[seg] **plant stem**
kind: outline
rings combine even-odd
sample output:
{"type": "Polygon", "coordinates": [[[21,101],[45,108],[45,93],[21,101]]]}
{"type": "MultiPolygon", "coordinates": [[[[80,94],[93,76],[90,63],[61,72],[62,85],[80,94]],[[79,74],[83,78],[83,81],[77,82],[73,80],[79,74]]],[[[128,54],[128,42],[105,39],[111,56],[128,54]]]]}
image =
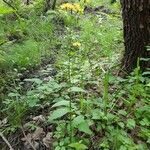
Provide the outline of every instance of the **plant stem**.
{"type": "MultiPolygon", "coordinates": [[[[70,114],[69,118],[70,126],[70,144],[72,141],[72,112],[71,114],[72,110],[72,106],[71,95],[70,90],[69,92],[70,101],[69,104],[70,114]]],[[[69,61],[68,70],[69,80],[69,84],[70,86],[68,87],[71,87],[71,59],[70,50],[68,53],[69,61]]]]}
{"type": "Polygon", "coordinates": [[[8,141],[4,136],[2,132],[0,132],[0,136],[5,142],[9,148],[10,150],[14,150],[8,141]]]}
{"type": "Polygon", "coordinates": [[[104,93],[103,97],[104,107],[104,112],[106,116],[107,114],[108,100],[108,92],[109,86],[108,88],[109,84],[109,74],[107,73],[105,73],[103,84],[104,84],[104,93]]]}

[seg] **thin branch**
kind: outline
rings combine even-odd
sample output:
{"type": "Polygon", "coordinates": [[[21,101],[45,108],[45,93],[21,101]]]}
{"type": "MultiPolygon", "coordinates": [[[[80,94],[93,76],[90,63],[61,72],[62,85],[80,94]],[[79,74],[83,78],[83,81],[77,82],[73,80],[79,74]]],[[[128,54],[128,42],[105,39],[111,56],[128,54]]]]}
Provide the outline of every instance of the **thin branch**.
{"type": "Polygon", "coordinates": [[[33,145],[29,139],[28,141],[28,137],[27,137],[23,128],[22,126],[21,129],[26,140],[30,145],[31,146],[33,150],[37,150],[36,149],[33,145]]]}
{"type": "Polygon", "coordinates": [[[8,0],[3,0],[4,4],[5,3],[10,7],[15,10],[16,10],[16,8],[8,2],[6,1],[8,0]]]}
{"type": "Polygon", "coordinates": [[[2,132],[0,132],[0,134],[1,138],[2,138],[9,148],[10,150],[14,150],[8,141],[4,136],[2,132]]]}

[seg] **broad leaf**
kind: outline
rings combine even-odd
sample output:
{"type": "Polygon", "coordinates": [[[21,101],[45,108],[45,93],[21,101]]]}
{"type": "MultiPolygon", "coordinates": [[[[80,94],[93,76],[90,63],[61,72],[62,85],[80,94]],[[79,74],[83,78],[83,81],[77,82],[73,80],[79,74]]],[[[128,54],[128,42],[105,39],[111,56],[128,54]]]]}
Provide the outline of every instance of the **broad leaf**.
{"type": "Polygon", "coordinates": [[[56,119],[57,119],[63,116],[69,112],[70,112],[70,111],[68,107],[63,107],[65,108],[60,108],[56,110],[55,109],[49,117],[49,121],[56,119]]]}
{"type": "Polygon", "coordinates": [[[129,129],[133,129],[135,127],[136,123],[134,119],[128,119],[127,122],[127,126],[129,129]]]}
{"type": "Polygon", "coordinates": [[[150,87],[150,83],[149,82],[146,86],[150,87]]]}
{"type": "MultiPolygon", "coordinates": [[[[70,102],[66,100],[61,100],[63,101],[60,101],[56,103],[52,106],[52,108],[61,106],[65,106],[69,107],[70,106],[70,102]]],[[[71,103],[72,108],[76,108],[75,103],[71,103]]]]}
{"type": "Polygon", "coordinates": [[[92,134],[92,132],[89,127],[88,123],[86,121],[81,123],[80,123],[78,127],[78,130],[82,132],[86,133],[90,135],[92,134]]]}
{"type": "Polygon", "coordinates": [[[68,145],[70,146],[68,147],[74,148],[76,150],[85,150],[89,148],[85,145],[81,143],[72,143],[68,145]]]}
{"type": "Polygon", "coordinates": [[[69,106],[69,104],[70,102],[65,100],[61,100],[63,101],[60,101],[56,103],[51,107],[54,107],[65,106],[69,106]]]}
{"type": "Polygon", "coordinates": [[[15,12],[15,10],[10,8],[2,7],[0,5],[0,14],[9,14],[15,12]]]}
{"type": "Polygon", "coordinates": [[[79,87],[71,87],[70,90],[70,92],[86,92],[86,91],[79,87]]]}
{"type": "Polygon", "coordinates": [[[80,116],[75,117],[72,122],[73,126],[77,127],[78,125],[84,122],[85,122],[84,116],[80,115],[80,116]]]}
{"type": "Polygon", "coordinates": [[[28,98],[27,103],[29,107],[33,107],[38,106],[39,99],[33,98],[30,99],[29,100],[28,98]]]}

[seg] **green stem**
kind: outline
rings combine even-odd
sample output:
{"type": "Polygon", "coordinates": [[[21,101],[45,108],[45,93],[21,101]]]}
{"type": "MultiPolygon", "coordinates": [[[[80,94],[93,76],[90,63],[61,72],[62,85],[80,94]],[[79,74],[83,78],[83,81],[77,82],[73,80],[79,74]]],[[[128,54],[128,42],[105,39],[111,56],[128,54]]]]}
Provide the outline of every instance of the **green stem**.
{"type": "MultiPolygon", "coordinates": [[[[69,90],[69,95],[70,101],[69,105],[70,113],[69,119],[70,127],[70,136],[69,134],[70,138],[70,144],[72,141],[72,107],[71,94],[69,90]]],[[[71,59],[70,50],[68,54],[69,60],[68,72],[69,78],[69,84],[70,86],[68,87],[71,87],[71,59]]]]}
{"type": "Polygon", "coordinates": [[[107,114],[108,100],[108,96],[109,82],[109,75],[107,72],[104,77],[104,82],[103,80],[104,86],[104,93],[103,97],[104,105],[104,112],[106,116],[107,114]]]}

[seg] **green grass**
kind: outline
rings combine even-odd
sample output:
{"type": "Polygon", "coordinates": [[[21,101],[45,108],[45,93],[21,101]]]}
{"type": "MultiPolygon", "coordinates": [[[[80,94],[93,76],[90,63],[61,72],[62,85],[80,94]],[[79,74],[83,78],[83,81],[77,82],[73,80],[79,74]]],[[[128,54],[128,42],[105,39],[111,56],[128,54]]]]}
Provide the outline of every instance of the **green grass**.
{"type": "Polygon", "coordinates": [[[54,47],[55,37],[54,39],[53,27],[52,23],[48,19],[44,17],[38,18],[35,16],[31,16],[29,17],[31,18],[22,20],[21,22],[17,20],[11,21],[7,19],[5,21],[3,18],[3,22],[1,26],[1,41],[5,43],[1,45],[0,50],[0,61],[1,69],[6,69],[4,68],[11,69],[15,68],[17,69],[33,67],[40,64],[42,59],[43,59],[50,56],[52,51],[50,49],[54,47]],[[11,37],[11,41],[9,41],[10,39],[11,37]]]}

